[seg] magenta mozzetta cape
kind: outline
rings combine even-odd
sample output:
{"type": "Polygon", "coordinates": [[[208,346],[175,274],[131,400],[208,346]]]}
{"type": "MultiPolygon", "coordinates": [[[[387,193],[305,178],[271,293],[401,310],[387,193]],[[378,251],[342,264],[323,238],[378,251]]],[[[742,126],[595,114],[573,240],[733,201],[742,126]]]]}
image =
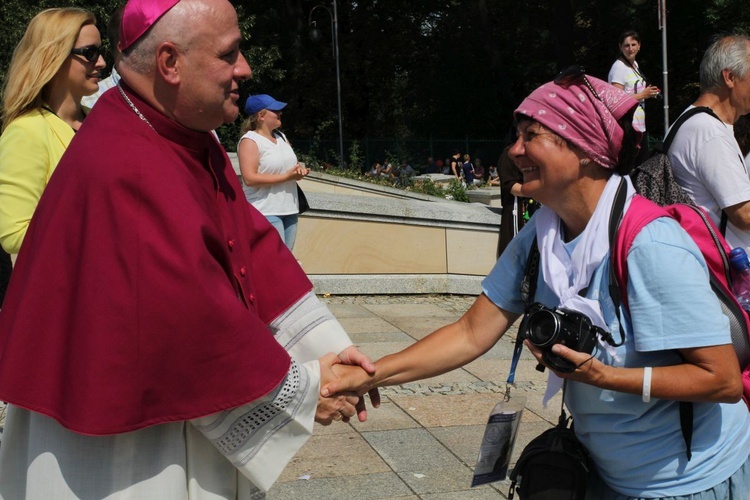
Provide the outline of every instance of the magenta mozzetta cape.
{"type": "Polygon", "coordinates": [[[93,109],[60,162],[45,191],[25,238],[0,317],[0,399],[52,417],[74,432],[96,435],[120,433],[159,423],[190,419],[245,404],[268,393],[284,379],[291,363],[287,354],[274,338],[266,325],[313,287],[267,220],[247,203],[225,152],[210,133],[191,132],[158,113],[126,88],[127,94],[156,130],[140,119],[115,88],[104,95],[93,109]]]}

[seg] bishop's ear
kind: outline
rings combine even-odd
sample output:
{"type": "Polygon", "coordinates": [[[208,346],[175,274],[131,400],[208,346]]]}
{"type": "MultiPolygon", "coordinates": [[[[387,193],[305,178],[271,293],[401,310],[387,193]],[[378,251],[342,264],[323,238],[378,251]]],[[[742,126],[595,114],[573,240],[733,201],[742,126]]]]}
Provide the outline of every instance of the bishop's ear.
{"type": "Polygon", "coordinates": [[[175,85],[180,84],[180,66],[182,55],[179,48],[173,42],[164,42],[157,47],[156,58],[156,70],[163,79],[168,83],[175,85]]]}

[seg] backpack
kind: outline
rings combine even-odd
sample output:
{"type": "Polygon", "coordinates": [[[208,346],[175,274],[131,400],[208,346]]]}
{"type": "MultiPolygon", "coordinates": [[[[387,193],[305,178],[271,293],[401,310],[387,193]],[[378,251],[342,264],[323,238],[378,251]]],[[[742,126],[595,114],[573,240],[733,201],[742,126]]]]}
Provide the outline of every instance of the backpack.
{"type": "MultiPolygon", "coordinates": [[[[630,175],[637,192],[643,196],[661,206],[671,205],[677,203],[696,205],[692,199],[675,180],[671,165],[667,153],[678,131],[685,121],[698,113],[706,113],[721,121],[719,117],[709,107],[694,107],[684,112],[671,127],[663,142],[656,145],[652,150],[649,159],[634,168],[630,175]]],[[[721,224],[721,235],[726,233],[727,215],[722,211],[721,224]]]]}
{"type": "Polygon", "coordinates": [[[511,484],[507,499],[512,500],[517,491],[521,500],[584,500],[587,486],[587,476],[591,466],[587,450],[576,437],[573,429],[569,427],[563,413],[557,426],[547,430],[532,440],[524,449],[510,474],[511,484]]]}
{"type": "Polygon", "coordinates": [[[732,342],[742,370],[743,398],[750,407],[750,318],[738,303],[732,290],[733,281],[728,256],[731,249],[712,221],[702,209],[693,205],[677,204],[661,207],[640,195],[636,195],[631,202],[630,208],[621,221],[611,248],[612,265],[611,270],[614,274],[616,280],[609,283],[617,283],[616,290],[609,290],[616,305],[623,304],[627,309],[627,255],[636,236],[645,225],[659,217],[669,217],[675,219],[685,231],[689,234],[700,250],[708,266],[711,288],[719,300],[723,312],[729,319],[732,342]]]}
{"type": "MultiPolygon", "coordinates": [[[[707,263],[711,288],[719,300],[723,312],[729,320],[732,342],[742,369],[743,399],[750,408],[750,318],[737,301],[732,291],[732,278],[728,255],[730,251],[729,245],[703,209],[692,204],[674,204],[662,207],[639,194],[634,197],[628,210],[625,214],[626,184],[623,179],[618,188],[610,217],[609,238],[612,259],[609,271],[609,293],[614,303],[618,321],[622,324],[619,309],[621,303],[628,310],[627,293],[627,255],[636,236],[648,223],[660,217],[670,217],[676,220],[695,242],[707,263]]],[[[537,243],[534,238],[529,254],[521,292],[522,297],[534,296],[540,256],[537,243]]],[[[690,461],[693,424],[693,405],[689,402],[680,402],[679,407],[681,429],[686,446],[686,455],[690,461]]]]}
{"type": "Polygon", "coordinates": [[[706,213],[700,209],[675,180],[667,153],[679,129],[686,120],[699,113],[706,113],[720,121],[722,120],[708,107],[694,107],[684,112],[672,126],[662,144],[658,144],[647,161],[636,167],[630,175],[637,192],[647,199],[665,209],[661,211],[642,200],[634,199],[616,243],[611,246],[614,266],[621,289],[620,294],[626,307],[627,271],[626,257],[633,240],[641,228],[656,217],[665,216],[674,218],[695,241],[708,264],[712,289],[719,299],[724,313],[729,319],[732,342],[738,357],[742,371],[743,398],[750,408],[750,323],[747,313],[739,306],[732,291],[732,278],[728,255],[731,249],[724,239],[728,218],[723,210],[718,230],[706,213]]]}

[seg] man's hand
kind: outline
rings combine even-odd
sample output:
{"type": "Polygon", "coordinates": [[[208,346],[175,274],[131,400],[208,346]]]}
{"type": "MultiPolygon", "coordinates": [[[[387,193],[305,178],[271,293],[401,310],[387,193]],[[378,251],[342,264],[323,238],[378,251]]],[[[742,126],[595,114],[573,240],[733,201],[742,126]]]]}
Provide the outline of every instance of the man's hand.
{"type": "MultiPolygon", "coordinates": [[[[340,352],[339,357],[343,364],[360,366],[368,375],[375,375],[375,366],[369,357],[359,351],[356,347],[352,345],[340,352]]],[[[356,405],[357,414],[359,422],[365,422],[367,417],[367,413],[365,401],[362,396],[356,405]]],[[[380,405],[380,396],[378,388],[373,388],[368,391],[373,407],[377,409],[380,405]]]]}
{"type": "MultiPolygon", "coordinates": [[[[357,393],[350,391],[342,391],[329,397],[324,397],[319,395],[315,421],[323,425],[328,425],[335,420],[341,420],[346,422],[358,412],[357,406],[361,399],[357,393]]],[[[321,387],[350,378],[369,378],[370,376],[360,367],[341,364],[341,360],[335,354],[331,353],[319,359],[321,377],[320,381],[321,387]]]]}

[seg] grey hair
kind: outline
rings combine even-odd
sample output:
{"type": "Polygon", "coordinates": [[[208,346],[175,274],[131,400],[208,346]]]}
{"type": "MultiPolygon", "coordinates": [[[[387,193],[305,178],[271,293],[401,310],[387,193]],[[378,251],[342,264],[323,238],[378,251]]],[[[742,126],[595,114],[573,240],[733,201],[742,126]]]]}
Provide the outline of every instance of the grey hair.
{"type": "Polygon", "coordinates": [[[739,78],[744,78],[750,70],[750,58],[748,52],[748,43],[750,39],[746,35],[734,34],[716,39],[706,51],[700,65],[700,88],[701,92],[713,91],[721,88],[724,84],[722,72],[726,69],[730,71],[739,78]]]}
{"type": "Polygon", "coordinates": [[[210,9],[205,3],[193,0],[181,0],[161,17],[145,34],[123,53],[121,63],[139,74],[150,75],[155,71],[154,61],[157,47],[164,42],[173,42],[182,52],[187,52],[196,38],[193,35],[195,30],[189,28],[192,20],[204,18],[206,11],[210,9]]]}

